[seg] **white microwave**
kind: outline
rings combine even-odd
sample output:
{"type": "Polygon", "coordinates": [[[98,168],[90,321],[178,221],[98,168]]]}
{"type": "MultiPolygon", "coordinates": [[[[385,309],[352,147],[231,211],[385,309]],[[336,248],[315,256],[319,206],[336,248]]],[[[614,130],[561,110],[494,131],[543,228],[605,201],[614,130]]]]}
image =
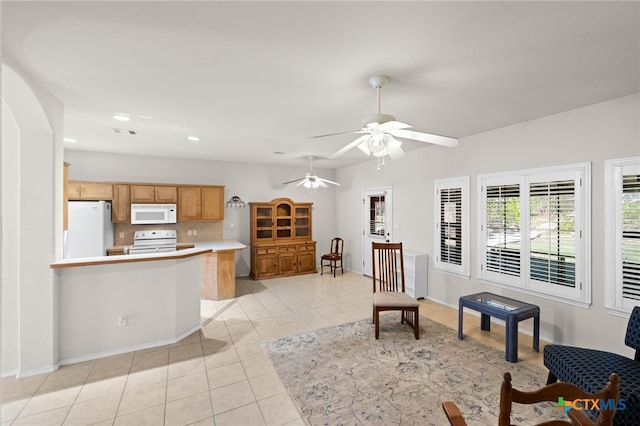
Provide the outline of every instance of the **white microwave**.
{"type": "Polygon", "coordinates": [[[175,224],[177,216],[176,213],[176,204],[131,204],[131,224],[175,224]]]}

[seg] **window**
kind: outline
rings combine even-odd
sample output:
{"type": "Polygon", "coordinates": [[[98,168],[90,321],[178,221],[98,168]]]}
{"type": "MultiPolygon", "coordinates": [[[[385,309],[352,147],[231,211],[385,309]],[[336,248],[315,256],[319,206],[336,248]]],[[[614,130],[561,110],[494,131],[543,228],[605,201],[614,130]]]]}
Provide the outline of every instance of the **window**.
{"type": "Polygon", "coordinates": [[[605,237],[606,257],[605,261],[606,307],[611,310],[628,314],[636,306],[640,306],[640,157],[605,161],[605,192],[606,199],[605,206],[605,237]]]}
{"type": "Polygon", "coordinates": [[[439,270],[449,272],[466,277],[470,277],[469,252],[469,176],[456,178],[437,180],[434,183],[435,198],[434,202],[435,210],[435,258],[434,267],[439,270]]]}
{"type": "Polygon", "coordinates": [[[590,257],[590,197],[590,164],[582,164],[482,175],[478,178],[479,190],[479,269],[478,276],[493,284],[579,305],[588,305],[591,299],[590,288],[590,269],[587,261],[590,257]]]}

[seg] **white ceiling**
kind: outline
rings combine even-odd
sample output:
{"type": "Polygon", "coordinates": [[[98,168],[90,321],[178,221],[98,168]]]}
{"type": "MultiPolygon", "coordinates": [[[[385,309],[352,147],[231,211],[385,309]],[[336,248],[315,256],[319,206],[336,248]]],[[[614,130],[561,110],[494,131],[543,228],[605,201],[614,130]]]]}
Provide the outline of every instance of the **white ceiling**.
{"type": "MultiPolygon", "coordinates": [[[[79,141],[64,148],[281,165],[304,164],[308,155],[326,158],[356,137],[350,134],[318,139],[309,136],[359,129],[362,117],[376,113],[376,96],[367,79],[374,74],[388,74],[392,79],[382,90],[382,111],[414,125],[418,130],[460,138],[488,130],[576,108],[640,91],[640,2],[628,2],[241,2],[110,2],[2,1],[2,52],[23,67],[65,105],[65,136],[79,141]],[[130,123],[117,122],[111,117],[118,112],[132,117],[130,123]],[[135,130],[137,135],[115,134],[113,127],[135,130]],[[196,143],[185,140],[191,134],[202,138],[196,143]]],[[[317,159],[313,164],[321,168],[335,168],[369,159],[357,149],[335,160],[317,159]]],[[[416,142],[404,142],[405,151],[418,148],[449,149],[416,142]]]]}

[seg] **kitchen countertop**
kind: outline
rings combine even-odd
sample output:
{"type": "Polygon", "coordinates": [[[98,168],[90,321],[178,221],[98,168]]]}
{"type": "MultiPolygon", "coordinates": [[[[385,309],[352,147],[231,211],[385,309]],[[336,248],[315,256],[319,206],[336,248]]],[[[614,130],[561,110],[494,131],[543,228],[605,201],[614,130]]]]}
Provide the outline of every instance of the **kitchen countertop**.
{"type": "Polygon", "coordinates": [[[104,256],[68,259],[63,259],[50,264],[50,268],[63,268],[81,266],[86,266],[123,263],[177,259],[185,258],[212,252],[212,249],[202,248],[191,248],[172,252],[160,253],[135,254],[104,256]]]}
{"type": "Polygon", "coordinates": [[[224,251],[237,250],[241,250],[247,248],[247,246],[235,240],[218,240],[220,241],[200,242],[194,242],[195,248],[209,249],[213,252],[224,251]]]}
{"type": "MultiPolygon", "coordinates": [[[[106,264],[124,263],[146,261],[152,261],[184,258],[214,252],[219,252],[241,250],[248,246],[234,240],[218,240],[220,241],[180,243],[177,243],[178,247],[183,246],[189,247],[174,252],[118,255],[104,256],[70,259],[63,259],[50,264],[50,268],[60,268],[106,264]]],[[[116,247],[110,248],[115,249],[116,247]]]]}

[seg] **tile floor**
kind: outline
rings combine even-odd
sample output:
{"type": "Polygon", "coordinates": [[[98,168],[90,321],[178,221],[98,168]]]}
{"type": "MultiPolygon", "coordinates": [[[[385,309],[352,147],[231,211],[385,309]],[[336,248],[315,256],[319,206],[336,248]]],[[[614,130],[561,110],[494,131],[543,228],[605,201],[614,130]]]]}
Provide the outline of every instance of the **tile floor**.
{"type": "MultiPolygon", "coordinates": [[[[224,301],[202,301],[201,312],[204,328],[176,344],[65,366],[53,373],[18,379],[12,377],[2,378],[1,425],[7,425],[217,425],[304,425],[283,385],[259,343],[262,341],[371,317],[371,279],[351,272],[336,276],[315,274],[257,282],[246,278],[237,278],[237,298],[224,301]]],[[[480,331],[478,317],[465,313],[465,336],[471,336],[504,351],[504,327],[493,326],[491,332],[480,331]]],[[[457,310],[431,301],[423,301],[422,314],[457,330],[457,310]]],[[[520,334],[519,359],[542,367],[542,356],[531,349],[531,337],[520,334]]]]}

